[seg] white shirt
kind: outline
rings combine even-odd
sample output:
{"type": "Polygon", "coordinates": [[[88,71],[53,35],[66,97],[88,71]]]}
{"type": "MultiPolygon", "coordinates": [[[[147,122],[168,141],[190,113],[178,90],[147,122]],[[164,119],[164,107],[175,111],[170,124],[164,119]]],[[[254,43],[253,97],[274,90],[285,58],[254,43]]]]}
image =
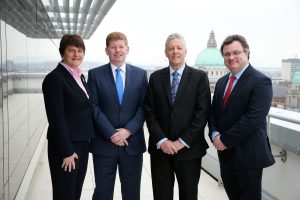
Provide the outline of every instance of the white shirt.
{"type": "MultiPolygon", "coordinates": [[[[123,86],[123,90],[124,92],[125,85],[126,69],[126,63],[125,63],[119,68],[121,68],[120,72],[121,78],[122,76],[123,86]]],[[[110,63],[112,71],[113,76],[115,81],[116,81],[116,70],[118,67],[114,65],[111,63],[110,63]]]]}

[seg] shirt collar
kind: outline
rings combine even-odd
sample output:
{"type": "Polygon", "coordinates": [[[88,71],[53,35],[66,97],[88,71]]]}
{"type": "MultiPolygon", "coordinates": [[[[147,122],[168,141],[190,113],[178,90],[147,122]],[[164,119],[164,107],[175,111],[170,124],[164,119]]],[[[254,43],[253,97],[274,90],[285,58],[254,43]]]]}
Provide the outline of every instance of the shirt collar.
{"type": "MultiPolygon", "coordinates": [[[[114,65],[111,63],[110,62],[111,68],[113,73],[115,73],[115,71],[118,67],[114,65]]],[[[125,64],[121,65],[120,69],[121,67],[121,72],[122,70],[125,74],[126,72],[126,64],[124,63],[125,64]]]]}
{"type": "Polygon", "coordinates": [[[82,75],[82,71],[81,71],[80,67],[74,68],[76,69],[72,68],[66,64],[61,61],[60,64],[64,66],[71,74],[71,75],[75,75],[80,76],[82,75]]]}
{"type": "MultiPolygon", "coordinates": [[[[238,72],[238,73],[234,75],[236,77],[236,79],[239,79],[243,73],[247,68],[249,65],[249,63],[247,63],[242,69],[242,70],[238,72]]],[[[229,79],[232,75],[233,77],[233,74],[230,73],[229,79]]]]}
{"type": "MultiPolygon", "coordinates": [[[[181,77],[185,68],[185,63],[177,70],[176,70],[181,77]]],[[[175,70],[170,66],[169,65],[170,73],[170,77],[172,74],[175,70]]]]}

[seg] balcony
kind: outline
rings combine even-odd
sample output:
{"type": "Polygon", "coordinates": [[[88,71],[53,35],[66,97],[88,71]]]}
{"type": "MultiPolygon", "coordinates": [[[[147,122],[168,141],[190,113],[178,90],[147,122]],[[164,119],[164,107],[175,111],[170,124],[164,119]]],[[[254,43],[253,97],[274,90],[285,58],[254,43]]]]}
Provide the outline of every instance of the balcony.
{"type": "MultiPolygon", "coordinates": [[[[300,184],[300,127],[300,113],[271,107],[268,117],[269,136],[273,153],[276,158],[276,163],[271,167],[264,169],[263,180],[263,199],[297,199],[300,194],[298,187],[300,184]]],[[[49,197],[51,200],[51,183],[48,166],[46,153],[45,149],[47,144],[44,131],[30,165],[26,173],[27,177],[27,187],[25,183],[26,175],[23,181],[22,185],[18,192],[17,199],[23,199],[26,194],[28,186],[30,185],[26,198],[31,200],[49,197]],[[33,174],[33,179],[30,178],[33,174]]],[[[219,169],[219,165],[216,151],[211,144],[207,154],[203,159],[203,172],[202,170],[199,186],[199,199],[227,199],[220,176],[219,169]]],[[[22,100],[16,96],[24,96],[24,92],[30,94],[30,101],[38,104],[43,103],[42,95],[38,90],[33,94],[31,90],[26,91],[22,87],[23,78],[26,79],[27,85],[31,85],[40,84],[36,82],[42,81],[42,75],[26,76],[20,75],[16,75],[8,77],[9,81],[14,89],[10,91],[22,91],[21,94],[16,93],[10,96],[19,101],[22,100]]],[[[149,157],[148,153],[144,153],[144,161],[141,193],[142,199],[152,199],[152,190],[149,157]]],[[[84,187],[82,199],[90,199],[93,192],[94,185],[92,159],[90,159],[88,171],[84,187]]],[[[116,184],[115,198],[120,200],[120,185],[117,179],[116,184]]],[[[178,196],[178,191],[176,188],[174,196],[178,196]]],[[[148,133],[145,126],[145,134],[147,139],[148,133]]],[[[19,108],[11,104],[13,110],[19,108]]],[[[18,126],[13,127],[18,130],[18,126]]]]}

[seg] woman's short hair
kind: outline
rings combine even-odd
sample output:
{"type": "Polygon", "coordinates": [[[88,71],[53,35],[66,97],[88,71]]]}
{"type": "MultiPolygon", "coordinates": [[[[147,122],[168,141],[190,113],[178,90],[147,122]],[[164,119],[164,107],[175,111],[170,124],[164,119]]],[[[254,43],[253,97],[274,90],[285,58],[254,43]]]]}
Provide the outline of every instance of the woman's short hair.
{"type": "Polygon", "coordinates": [[[63,56],[65,51],[68,46],[74,46],[83,50],[84,54],[85,52],[85,47],[84,42],[80,36],[79,35],[71,34],[65,34],[62,38],[60,42],[60,44],[59,51],[61,56],[63,56]]]}

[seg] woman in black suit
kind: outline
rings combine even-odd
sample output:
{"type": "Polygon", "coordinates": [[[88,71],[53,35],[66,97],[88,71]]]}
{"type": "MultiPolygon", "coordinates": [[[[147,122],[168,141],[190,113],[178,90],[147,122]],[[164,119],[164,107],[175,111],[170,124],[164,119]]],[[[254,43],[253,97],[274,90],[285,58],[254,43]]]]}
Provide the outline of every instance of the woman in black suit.
{"type": "Polygon", "coordinates": [[[44,80],[42,86],[46,111],[49,124],[47,136],[48,142],[48,157],[52,182],[53,194],[53,199],[58,200],[76,200],[80,199],[83,184],[87,168],[89,149],[89,140],[94,137],[94,130],[92,116],[93,111],[90,100],[90,93],[79,67],[83,60],[85,52],[85,46],[81,36],[67,34],[61,38],[59,51],[62,59],[54,70],[47,75],[44,80]]]}

